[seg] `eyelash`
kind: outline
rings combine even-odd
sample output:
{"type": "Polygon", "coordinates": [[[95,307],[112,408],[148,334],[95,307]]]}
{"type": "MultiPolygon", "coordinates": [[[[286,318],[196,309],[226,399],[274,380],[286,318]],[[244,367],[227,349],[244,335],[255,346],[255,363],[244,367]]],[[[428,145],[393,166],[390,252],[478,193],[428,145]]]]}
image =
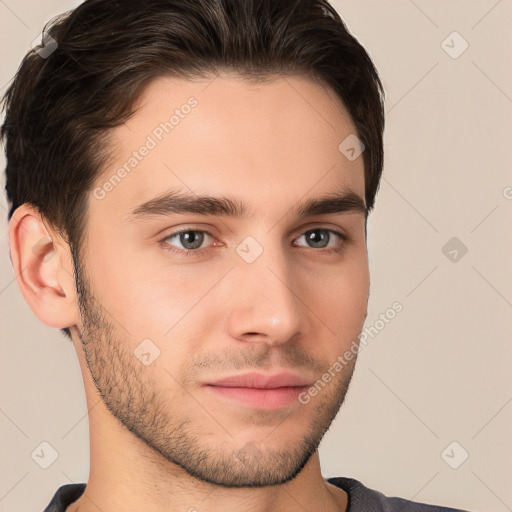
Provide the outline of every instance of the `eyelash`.
{"type": "MultiPolygon", "coordinates": [[[[200,249],[180,249],[167,243],[168,239],[178,238],[180,234],[187,233],[202,233],[214,238],[208,231],[195,229],[183,229],[170,234],[163,238],[160,242],[163,246],[164,250],[180,255],[185,256],[201,255],[207,252],[213,248],[212,246],[200,249]]],[[[351,241],[350,237],[344,234],[329,228],[315,227],[307,230],[300,235],[299,238],[303,236],[308,232],[321,231],[327,232],[336,236],[342,240],[341,246],[330,248],[316,249],[312,247],[305,247],[308,249],[318,252],[330,254],[331,253],[341,253],[351,241]]]]}

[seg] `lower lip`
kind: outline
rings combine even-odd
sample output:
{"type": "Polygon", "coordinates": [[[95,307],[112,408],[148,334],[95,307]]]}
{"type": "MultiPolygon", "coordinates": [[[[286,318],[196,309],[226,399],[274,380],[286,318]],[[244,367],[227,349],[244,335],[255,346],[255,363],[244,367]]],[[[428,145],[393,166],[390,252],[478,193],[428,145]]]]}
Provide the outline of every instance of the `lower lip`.
{"type": "Polygon", "coordinates": [[[251,407],[264,410],[273,410],[285,407],[295,403],[299,404],[299,395],[308,389],[308,387],[285,387],[270,389],[235,387],[227,387],[208,385],[205,387],[217,395],[228,399],[229,400],[238,402],[251,407]]]}

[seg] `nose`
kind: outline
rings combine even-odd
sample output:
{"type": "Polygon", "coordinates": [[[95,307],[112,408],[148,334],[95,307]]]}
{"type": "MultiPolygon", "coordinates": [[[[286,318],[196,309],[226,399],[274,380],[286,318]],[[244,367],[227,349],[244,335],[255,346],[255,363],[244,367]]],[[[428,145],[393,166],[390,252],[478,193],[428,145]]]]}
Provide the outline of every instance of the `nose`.
{"type": "Polygon", "coordinates": [[[300,296],[300,284],[282,253],[277,250],[267,250],[253,263],[238,262],[236,269],[232,276],[229,305],[228,328],[231,337],[240,341],[258,343],[262,342],[272,346],[284,343],[307,331],[308,325],[308,319],[304,302],[305,298],[300,296]]]}

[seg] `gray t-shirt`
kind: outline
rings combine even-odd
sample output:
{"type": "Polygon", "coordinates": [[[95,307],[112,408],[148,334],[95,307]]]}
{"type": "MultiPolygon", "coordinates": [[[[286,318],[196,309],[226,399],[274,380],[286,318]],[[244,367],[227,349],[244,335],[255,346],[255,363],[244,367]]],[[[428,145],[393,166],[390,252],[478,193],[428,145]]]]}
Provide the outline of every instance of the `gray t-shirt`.
{"type": "MultiPolygon", "coordinates": [[[[469,512],[456,509],[443,507],[419,503],[396,497],[389,498],[377,491],[367,488],[360,482],[354,479],[342,477],[327,478],[328,482],[344,490],[348,495],[348,505],[347,512],[469,512]]],[[[65,512],[66,508],[80,497],[87,486],[83,483],[78,484],[67,484],[60,487],[47,507],[43,512],[65,512]]]]}

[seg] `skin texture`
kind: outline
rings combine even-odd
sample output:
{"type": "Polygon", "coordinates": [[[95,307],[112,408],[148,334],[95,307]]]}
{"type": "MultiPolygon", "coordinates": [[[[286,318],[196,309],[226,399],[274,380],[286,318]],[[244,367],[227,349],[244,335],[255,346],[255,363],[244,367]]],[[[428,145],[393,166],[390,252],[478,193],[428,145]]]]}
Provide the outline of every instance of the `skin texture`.
{"type": "Polygon", "coordinates": [[[224,74],[209,80],[158,79],[147,88],[133,117],[111,133],[112,162],[95,184],[101,188],[172,112],[193,97],[198,103],[127,175],[101,198],[89,195],[86,235],[80,256],[79,289],[75,288],[72,257],[66,242],[27,204],[18,209],[10,224],[11,253],[21,291],[38,317],[50,326],[70,328],[83,376],[90,420],[90,474],[85,494],[67,509],[74,512],[147,510],[230,511],[346,510],[346,493],[326,483],[321,473],[317,449],[345,397],[354,368],[355,357],[306,405],[298,401],[273,411],[260,409],[213,394],[204,384],[223,377],[254,371],[271,374],[288,370],[314,384],[356,340],[366,318],[369,282],[364,213],[353,211],[299,218],[294,210],[298,202],[348,190],[364,199],[363,158],[350,161],[337,148],[355,130],[348,114],[333,92],[320,84],[299,76],[277,77],[270,83],[250,84],[233,75],[224,74]],[[243,201],[249,214],[244,218],[190,213],[133,217],[132,212],[141,204],[173,190],[243,201]],[[186,254],[171,251],[189,248],[180,237],[167,238],[181,230],[205,232],[200,249],[186,254]],[[263,252],[249,264],[236,249],[250,235],[263,252]],[[328,240],[327,247],[309,246],[305,233],[316,228],[328,240]],[[159,356],[145,366],[135,354],[144,339],[144,351],[159,356]],[[345,240],[324,230],[333,230],[349,237],[345,240]],[[49,238],[47,245],[38,243],[44,235],[49,238]]]}

